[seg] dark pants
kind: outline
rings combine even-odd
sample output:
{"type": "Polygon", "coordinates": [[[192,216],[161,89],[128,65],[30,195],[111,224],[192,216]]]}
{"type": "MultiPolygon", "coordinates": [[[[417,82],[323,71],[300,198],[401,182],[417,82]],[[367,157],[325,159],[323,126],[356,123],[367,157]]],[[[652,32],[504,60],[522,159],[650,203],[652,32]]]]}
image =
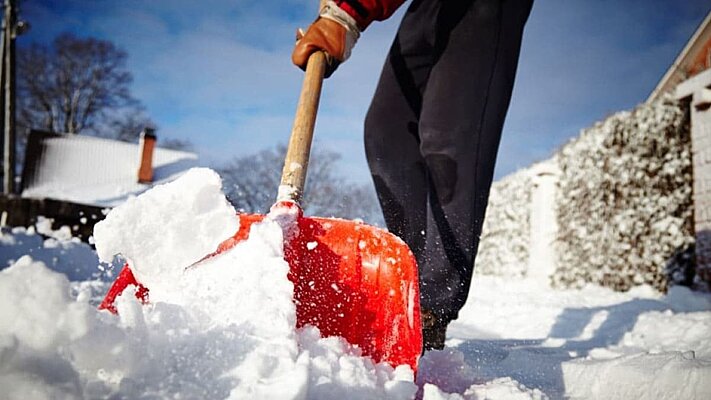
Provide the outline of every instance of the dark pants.
{"type": "Polygon", "coordinates": [[[386,61],[365,122],[365,145],[368,162],[389,230],[405,240],[417,258],[420,275],[421,306],[446,321],[456,318],[467,298],[502,129],[512,90],[518,59],[523,28],[534,0],[414,0],[404,17],[386,61]]]}

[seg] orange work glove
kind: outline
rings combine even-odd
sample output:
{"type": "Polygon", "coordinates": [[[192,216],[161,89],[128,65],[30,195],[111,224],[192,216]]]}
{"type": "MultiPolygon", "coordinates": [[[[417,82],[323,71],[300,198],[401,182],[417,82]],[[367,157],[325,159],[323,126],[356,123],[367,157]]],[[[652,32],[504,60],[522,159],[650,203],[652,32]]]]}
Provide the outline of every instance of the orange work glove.
{"type": "Polygon", "coordinates": [[[329,1],[322,10],[317,20],[310,26],[305,34],[297,30],[297,41],[292,54],[292,62],[305,71],[309,56],[317,51],[324,51],[327,55],[328,64],[325,77],[329,77],[336,69],[340,63],[346,61],[349,57],[352,49],[360,35],[356,22],[349,14],[337,6],[334,1],[329,1]]]}

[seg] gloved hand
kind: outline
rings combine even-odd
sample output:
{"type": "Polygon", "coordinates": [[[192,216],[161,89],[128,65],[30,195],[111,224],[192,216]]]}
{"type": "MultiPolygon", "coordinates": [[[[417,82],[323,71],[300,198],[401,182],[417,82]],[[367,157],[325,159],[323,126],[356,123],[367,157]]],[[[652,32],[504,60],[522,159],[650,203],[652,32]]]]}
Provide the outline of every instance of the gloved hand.
{"type": "Polygon", "coordinates": [[[356,22],[351,16],[336,5],[334,1],[329,1],[322,10],[317,20],[310,26],[305,34],[297,30],[297,41],[292,54],[292,62],[304,70],[310,55],[317,51],[325,51],[328,63],[325,75],[326,79],[334,72],[340,63],[346,61],[349,57],[352,49],[360,35],[356,22]]]}

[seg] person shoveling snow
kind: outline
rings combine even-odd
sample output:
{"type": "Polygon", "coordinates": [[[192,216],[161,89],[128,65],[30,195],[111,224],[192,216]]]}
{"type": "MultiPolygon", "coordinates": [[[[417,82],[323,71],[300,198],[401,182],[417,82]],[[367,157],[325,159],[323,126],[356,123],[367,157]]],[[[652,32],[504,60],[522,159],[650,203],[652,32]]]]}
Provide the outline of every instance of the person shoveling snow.
{"type": "MultiPolygon", "coordinates": [[[[365,147],[369,166],[388,229],[407,243],[416,257],[419,269],[424,343],[424,349],[443,349],[447,327],[457,316],[467,299],[503,125],[514,83],[524,26],[531,10],[533,0],[418,0],[412,2],[404,16],[384,65],[365,123],[365,147]]],[[[405,0],[339,0],[325,2],[319,17],[298,41],[292,54],[292,62],[302,68],[306,67],[310,55],[321,50],[327,52],[332,60],[328,73],[332,73],[339,63],[347,60],[360,34],[374,21],[388,19],[405,0]]]]}
{"type": "MultiPolygon", "coordinates": [[[[439,0],[414,1],[406,15],[385,66],[366,123],[366,148],[378,195],[390,233],[381,232],[360,238],[361,226],[321,221],[299,223],[298,238],[318,236],[310,226],[344,225],[343,233],[319,236],[326,248],[317,240],[305,241],[321,255],[314,257],[297,240],[287,239],[286,254],[295,278],[299,321],[317,324],[326,335],[342,335],[370,355],[396,363],[407,362],[415,369],[420,349],[443,349],[448,323],[456,319],[468,296],[501,130],[511,94],[523,29],[532,6],[532,0],[501,2],[497,0],[468,1],[452,4],[439,0]],[[340,292],[344,285],[333,276],[324,280],[326,287],[309,288],[320,296],[328,296],[330,285],[337,294],[311,308],[313,298],[301,281],[332,274],[336,269],[349,288],[355,286],[354,294],[340,292]],[[329,309],[328,301],[349,309],[365,302],[364,310],[344,319],[344,314],[329,309]],[[354,248],[348,243],[362,244],[368,249],[354,248]],[[399,276],[390,275],[390,269],[402,272],[399,276]],[[373,281],[388,283],[373,286],[373,281]],[[376,304],[385,301],[381,310],[376,304]]],[[[323,77],[331,75],[340,62],[345,62],[361,32],[374,20],[387,19],[404,0],[372,0],[363,2],[321,1],[319,17],[305,33],[299,32],[291,60],[306,72],[282,175],[276,207],[288,202],[297,206],[303,190],[323,77]]],[[[112,309],[113,298],[129,283],[136,283],[130,271],[124,271],[103,305],[112,309]]],[[[245,232],[235,235],[235,241],[245,238],[245,232]]]]}

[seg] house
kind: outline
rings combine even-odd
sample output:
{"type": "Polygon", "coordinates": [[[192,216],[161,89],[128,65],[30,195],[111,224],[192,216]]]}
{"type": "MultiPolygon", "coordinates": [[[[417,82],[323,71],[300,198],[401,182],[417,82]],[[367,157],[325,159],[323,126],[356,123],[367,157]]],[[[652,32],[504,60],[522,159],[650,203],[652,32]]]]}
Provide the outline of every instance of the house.
{"type": "MultiPolygon", "coordinates": [[[[692,174],[677,173],[684,163],[669,163],[669,169],[682,178],[683,194],[678,201],[693,201],[693,206],[678,207],[676,215],[667,216],[662,212],[644,220],[644,211],[653,207],[639,207],[642,202],[629,199],[653,199],[654,190],[640,190],[629,196],[622,190],[625,173],[612,167],[625,164],[604,159],[602,153],[585,149],[602,142],[602,130],[625,129],[624,114],[608,117],[610,124],[600,123],[585,131],[597,131],[576,150],[570,147],[561,149],[551,158],[507,176],[493,185],[477,258],[477,268],[485,273],[505,273],[531,276],[547,283],[554,277],[557,284],[567,284],[580,276],[582,281],[613,285],[628,284],[632,275],[647,284],[658,283],[656,272],[626,269],[636,256],[639,262],[664,267],[664,272],[684,271],[683,280],[694,279],[687,274],[692,268],[699,280],[711,286],[711,13],[709,13],[654,88],[646,102],[649,108],[666,94],[680,101],[682,108],[690,117],[690,134],[691,155],[692,174]],[[622,208],[633,204],[642,211],[638,214],[629,212],[630,220],[622,213],[614,214],[618,217],[615,221],[587,213],[587,208],[573,217],[580,218],[576,224],[570,222],[573,207],[561,207],[561,205],[577,205],[562,185],[561,161],[563,157],[591,160],[580,171],[612,170],[619,179],[616,184],[600,187],[586,174],[575,175],[568,170],[568,181],[581,182],[572,190],[577,190],[578,205],[596,201],[603,215],[612,215],[616,203],[622,208]],[[609,235],[609,231],[631,231],[633,225],[643,227],[631,235],[633,245],[622,244],[630,258],[618,258],[608,264],[610,249],[615,248],[621,236],[609,235]],[[573,246],[563,247],[559,245],[574,237],[580,237],[581,256],[571,256],[573,246]],[[612,238],[607,244],[594,240],[601,237],[612,238]],[[669,221],[683,222],[683,230],[669,221]],[[645,249],[645,257],[637,257],[638,250],[645,249]],[[609,191],[603,200],[595,195],[609,191]],[[648,227],[652,222],[664,220],[653,227],[648,227]],[[591,264],[596,270],[582,270],[591,264]],[[651,245],[652,239],[663,238],[651,245]],[[646,234],[635,234],[646,229],[646,234]],[[594,262],[588,261],[600,255],[594,262]]],[[[630,120],[629,130],[646,135],[654,124],[642,120],[630,120]]],[[[673,204],[666,198],[660,204],[673,204]]]]}
{"type": "Polygon", "coordinates": [[[3,214],[3,222],[11,226],[28,226],[33,224],[39,215],[53,219],[55,226],[69,225],[74,234],[85,239],[89,237],[95,223],[102,219],[106,210],[118,206],[131,197],[139,195],[155,185],[169,182],[175,179],[188,169],[197,166],[198,158],[194,153],[156,147],[157,139],[150,128],[142,133],[139,143],[133,143],[82,135],[65,135],[34,130],[29,134],[22,176],[22,185],[19,196],[6,196],[0,200],[0,210],[3,214]]]}
{"type": "Polygon", "coordinates": [[[698,277],[711,284],[711,13],[709,13],[651,94],[648,101],[652,101],[664,93],[669,93],[675,98],[684,102],[689,109],[691,124],[693,179],[694,225],[696,240],[695,251],[698,277]]]}
{"type": "Polygon", "coordinates": [[[680,83],[697,75],[711,68],[711,13],[709,13],[700,25],[667,71],[662,77],[646,101],[651,102],[659,98],[662,94],[672,92],[680,83]]]}

